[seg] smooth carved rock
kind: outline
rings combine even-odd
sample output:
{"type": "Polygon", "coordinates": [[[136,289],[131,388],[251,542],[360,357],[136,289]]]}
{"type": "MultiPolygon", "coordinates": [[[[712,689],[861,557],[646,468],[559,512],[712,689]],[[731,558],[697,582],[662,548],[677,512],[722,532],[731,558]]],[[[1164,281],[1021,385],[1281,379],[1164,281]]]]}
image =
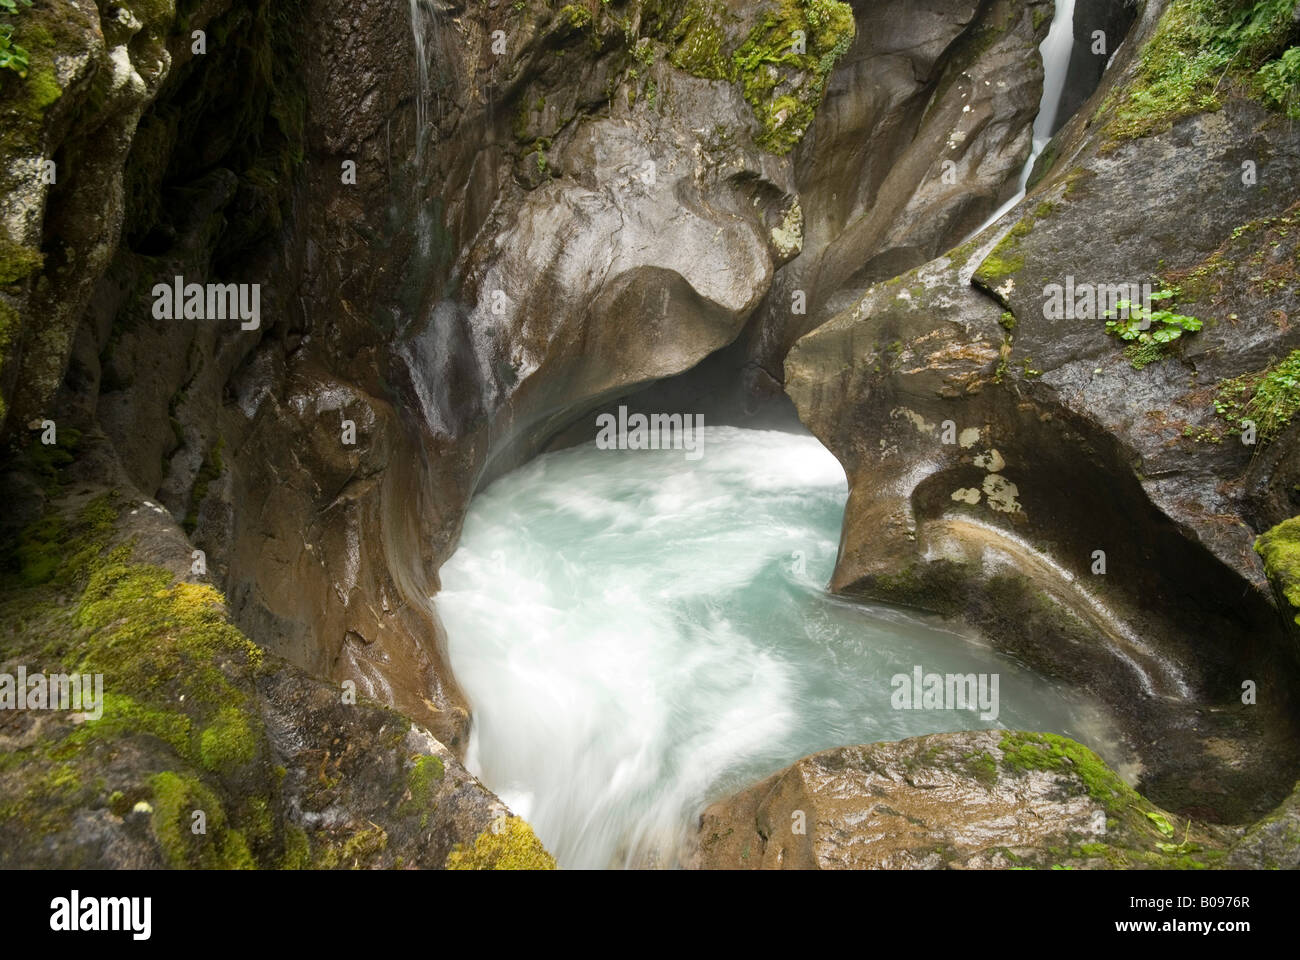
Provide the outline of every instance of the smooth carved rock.
{"type": "MultiPolygon", "coordinates": [[[[983,869],[1159,865],[1164,837],[1147,813],[1165,816],[1122,788],[1097,790],[1095,774],[1068,760],[1053,768],[1027,768],[1008,761],[1003,730],[930,735],[896,742],[836,748],[806,757],[761,783],[707,808],[701,817],[693,863],[699,867],[721,869],[983,869]]],[[[1198,828],[1202,851],[1222,841],[1198,828]]],[[[1080,760],[1101,762],[1078,746],[1080,760]]]]}

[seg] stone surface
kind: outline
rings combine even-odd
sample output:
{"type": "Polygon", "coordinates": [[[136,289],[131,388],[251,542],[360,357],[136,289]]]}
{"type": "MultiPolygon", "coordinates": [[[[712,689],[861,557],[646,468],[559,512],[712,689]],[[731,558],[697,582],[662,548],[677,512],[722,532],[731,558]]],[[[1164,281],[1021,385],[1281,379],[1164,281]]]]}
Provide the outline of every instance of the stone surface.
{"type": "MultiPolygon", "coordinates": [[[[1297,666],[1287,621],[1279,616],[1252,545],[1254,535],[1291,513],[1289,436],[1256,457],[1215,413],[1216,381],[1264,367],[1297,345],[1284,317],[1294,296],[1294,237],[1286,236],[1300,176],[1294,133],[1251,99],[1231,96],[1220,110],[1181,120],[1168,131],[1136,142],[1114,142],[1098,107],[1112,91],[1104,87],[1050,148],[1057,162],[1016,210],[972,243],[869,290],[858,302],[798,342],[787,360],[787,389],[802,418],[845,465],[851,489],[834,589],[956,614],[980,626],[997,646],[1098,695],[1122,720],[1144,765],[1142,789],[1169,808],[1242,823],[1264,814],[1290,790],[1299,761],[1290,702],[1297,666]],[[1079,285],[1148,282],[1182,288],[1175,307],[1206,324],[1158,362],[1136,370],[1102,318],[1050,319],[1044,291],[1071,278],[1079,285]],[[1240,178],[1242,151],[1270,156],[1278,190],[1246,189],[1240,178]],[[1251,706],[1241,700],[1245,680],[1271,691],[1251,706]],[[1279,263],[1274,280],[1245,265],[1261,258],[1279,263]]],[[[1160,11],[1149,9],[1106,83],[1122,88],[1160,11]]]]}
{"type": "Polygon", "coordinates": [[[1176,832],[1182,850],[1167,853],[1156,844],[1168,842],[1169,834],[1159,829],[1156,818],[1169,818],[1125,787],[1091,752],[1063,739],[1060,762],[1039,764],[1052,750],[1036,736],[995,730],[914,737],[900,742],[836,748],[806,757],[760,784],[707,808],[701,818],[695,864],[714,869],[997,869],[1019,868],[1204,867],[1222,858],[1221,837],[1201,829],[1176,832]]]}

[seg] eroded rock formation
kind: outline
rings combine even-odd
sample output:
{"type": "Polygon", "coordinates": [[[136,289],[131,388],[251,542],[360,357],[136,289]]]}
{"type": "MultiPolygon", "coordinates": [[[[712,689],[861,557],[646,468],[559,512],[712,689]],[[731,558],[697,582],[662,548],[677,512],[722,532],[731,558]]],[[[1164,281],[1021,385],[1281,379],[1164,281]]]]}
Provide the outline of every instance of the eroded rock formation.
{"type": "MultiPolygon", "coordinates": [[[[1092,690],[1125,719],[1145,767],[1141,788],[1174,814],[1245,823],[1285,797],[1297,767],[1293,717],[1294,641],[1251,546],[1253,536],[1294,513],[1294,444],[1280,436],[1259,454],[1218,435],[1213,382],[1260,369],[1291,348],[1296,137],[1274,111],[1234,88],[1221,108],[1150,129],[1123,113],[1167,3],[1080,3],[1076,39],[1107,33],[1114,64],[1080,60],[1067,85],[1068,109],[1089,100],[1038,163],[1032,196],[998,226],[951,250],[1015,193],[1043,83],[1038,55],[1054,6],[1045,0],[886,2],[663,0],[600,3],[266,0],[99,3],[38,0],[14,33],[32,52],[27,78],[3,77],[0,379],[6,470],[9,618],[30,598],[83,610],[92,569],[57,556],[87,503],[111,494],[114,518],[91,543],[105,552],[135,537],[134,558],[223,591],[231,620],[277,666],[235,671],[265,736],[235,774],[210,769],[151,730],[125,724],[122,743],[156,752],[112,767],[120,799],[73,792],[58,817],[99,817],[101,842],[49,846],[47,863],[157,863],[169,856],[163,827],[121,807],[151,778],[173,769],[184,790],[215,790],[255,863],[287,862],[305,830],[316,862],[439,865],[504,808],[459,767],[470,711],[442,657],[435,592],[474,488],[549,446],[591,436],[594,412],[621,401],[688,404],[742,417],[782,391],[849,472],[852,490],[834,589],[959,614],[1040,669],[1092,690]],[[1068,276],[1115,283],[1157,274],[1182,288],[1177,307],[1207,321],[1168,358],[1136,371],[1098,320],[1048,322],[1039,294],[1068,276]],[[156,318],[151,287],[172,278],[262,285],[259,326],[156,318]],[[378,703],[343,717],[328,681],[350,681],[378,703]],[[248,833],[249,797],[275,796],[270,832],[248,833]],[[431,760],[439,759],[436,814],[418,811],[431,760]],[[374,789],[340,785],[341,764],[364,764],[374,789]],[[52,449],[35,439],[48,419],[64,439],[52,449]],[[1244,160],[1259,165],[1256,189],[1241,184],[1244,160]],[[1245,680],[1260,688],[1254,709],[1239,701],[1245,680]]],[[[902,865],[875,853],[826,852],[823,837],[788,853],[789,863],[902,865]]],[[[15,792],[50,774],[39,731],[23,728],[15,792]]],[[[1021,843],[965,844],[962,863],[996,866],[993,847],[1046,845],[1037,834],[1021,843]]],[[[996,801],[1032,806],[1042,783],[1030,776],[996,801]]],[[[748,818],[767,800],[752,791],[716,817],[748,818]]],[[[845,753],[845,769],[903,746],[845,753]]],[[[184,710],[196,738],[216,720],[184,710]]]]}

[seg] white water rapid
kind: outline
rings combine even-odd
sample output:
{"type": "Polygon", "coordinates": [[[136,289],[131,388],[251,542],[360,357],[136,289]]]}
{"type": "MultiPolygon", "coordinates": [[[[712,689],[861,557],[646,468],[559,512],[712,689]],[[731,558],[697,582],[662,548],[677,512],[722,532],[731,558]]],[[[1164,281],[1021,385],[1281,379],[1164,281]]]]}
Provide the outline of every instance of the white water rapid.
{"type": "Polygon", "coordinates": [[[447,629],[452,669],[474,708],[468,767],[532,825],[563,867],[673,866],[701,808],[816,750],[942,731],[1003,726],[1065,733],[1103,749],[1108,737],[1098,711],[953,627],[905,610],[846,603],[824,592],[835,561],[846,492],[845,476],[836,459],[810,435],[709,426],[701,459],[688,460],[682,451],[600,451],[592,444],[543,455],[475,495],[457,552],[443,567],[437,604],[447,629]],[[893,710],[891,678],[919,666],[927,672],[999,674],[999,715],[991,722],[968,710],[893,710]]]}

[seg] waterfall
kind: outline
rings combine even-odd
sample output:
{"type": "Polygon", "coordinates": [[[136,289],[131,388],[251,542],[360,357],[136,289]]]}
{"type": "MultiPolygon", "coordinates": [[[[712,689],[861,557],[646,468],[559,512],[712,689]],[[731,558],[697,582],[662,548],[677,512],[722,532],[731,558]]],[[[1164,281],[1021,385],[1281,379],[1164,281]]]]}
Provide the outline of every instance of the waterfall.
{"type": "Polygon", "coordinates": [[[426,43],[426,28],[434,23],[433,13],[426,6],[427,0],[409,0],[411,24],[416,54],[417,87],[416,94],[416,162],[417,166],[421,163],[428,130],[429,70],[426,43]]]}
{"type": "Polygon", "coordinates": [[[409,0],[411,25],[416,56],[416,76],[417,86],[415,99],[416,121],[412,184],[412,208],[414,212],[417,242],[421,257],[426,259],[432,255],[435,226],[431,206],[426,202],[425,191],[429,181],[426,166],[427,143],[432,134],[430,102],[432,97],[432,82],[429,60],[429,38],[433,39],[436,51],[438,36],[438,10],[434,0],[409,0]]]}
{"type": "Polygon", "coordinates": [[[1017,193],[964,239],[961,243],[982,232],[1014,208],[1026,195],[1029,180],[1036,162],[1056,131],[1060,105],[1062,101],[1074,42],[1074,18],[1075,0],[1056,0],[1054,17],[1046,37],[1039,48],[1044,66],[1044,85],[1039,110],[1033,126],[1031,153],[1020,174],[1017,193]]]}

